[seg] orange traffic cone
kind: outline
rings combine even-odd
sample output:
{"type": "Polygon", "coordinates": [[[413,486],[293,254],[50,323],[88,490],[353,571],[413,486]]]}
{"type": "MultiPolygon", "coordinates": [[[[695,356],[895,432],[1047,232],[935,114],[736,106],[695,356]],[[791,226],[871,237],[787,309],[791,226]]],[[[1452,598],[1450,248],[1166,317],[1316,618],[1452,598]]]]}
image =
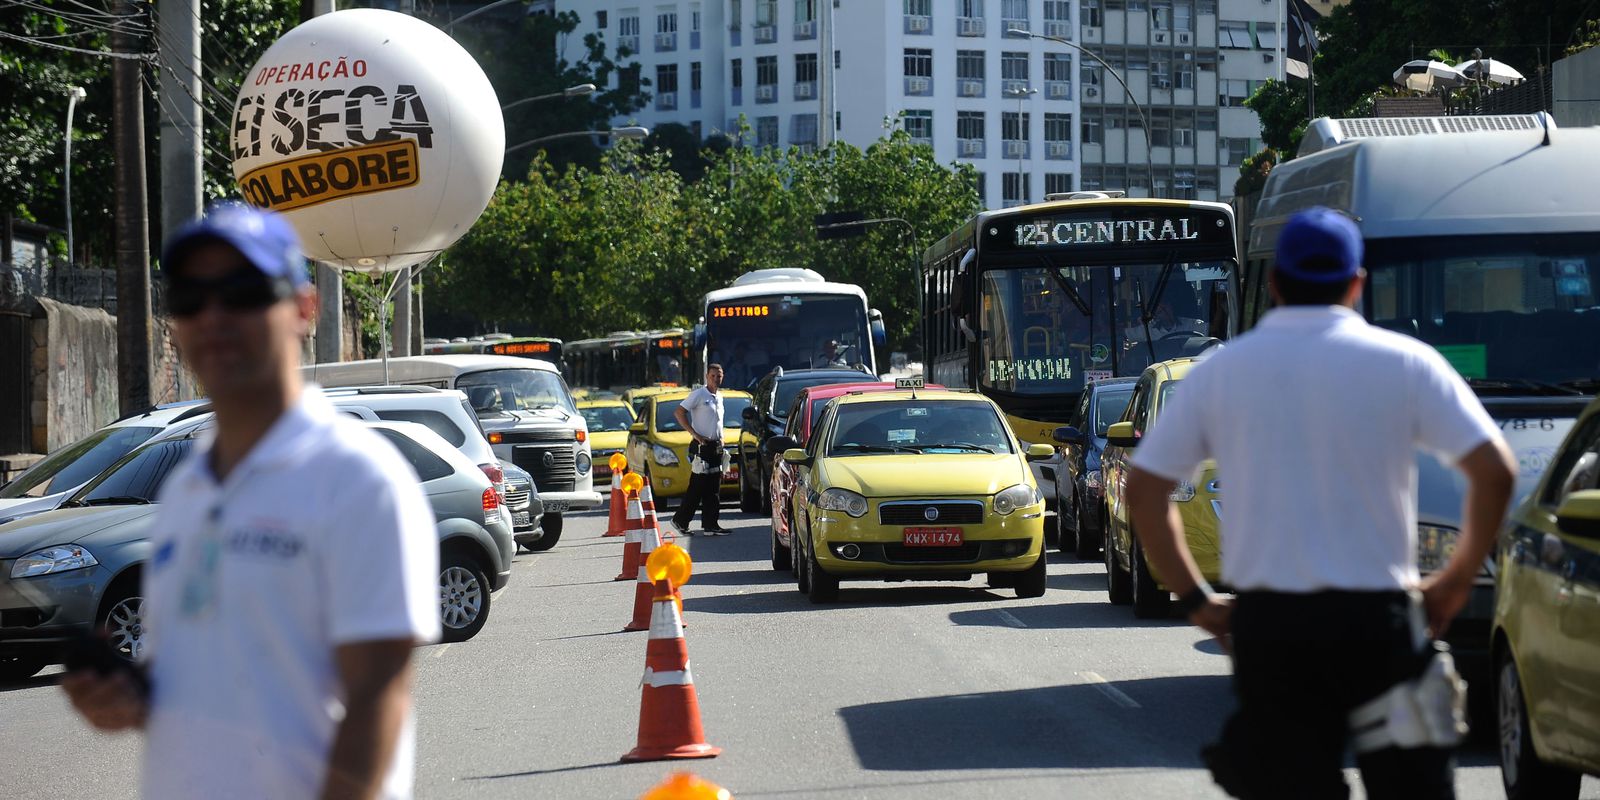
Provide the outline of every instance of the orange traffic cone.
{"type": "Polygon", "coordinates": [[[602,537],[615,537],[625,535],[626,530],[625,509],[625,493],[621,491],[621,472],[614,471],[612,477],[608,525],[607,531],[602,537]]]}
{"type": "Polygon", "coordinates": [[[728,790],[690,773],[675,773],[640,797],[639,800],[734,800],[728,790]]]}
{"type": "Polygon", "coordinates": [[[636,574],[636,592],[632,620],[624,627],[623,631],[638,631],[651,629],[651,607],[654,591],[645,565],[651,553],[661,545],[659,531],[653,526],[640,529],[640,546],[636,574]]]}
{"type": "Polygon", "coordinates": [[[637,496],[630,496],[627,501],[626,536],[622,571],[612,580],[622,581],[636,578],[641,561],[639,556],[642,533],[647,524],[641,502],[637,496]]]}
{"type": "Polygon", "coordinates": [[[715,757],[722,750],[705,742],[680,616],[673,601],[671,583],[664,578],[655,584],[645,672],[642,682],[641,712],[637,747],[621,757],[623,762],[715,757]]]}

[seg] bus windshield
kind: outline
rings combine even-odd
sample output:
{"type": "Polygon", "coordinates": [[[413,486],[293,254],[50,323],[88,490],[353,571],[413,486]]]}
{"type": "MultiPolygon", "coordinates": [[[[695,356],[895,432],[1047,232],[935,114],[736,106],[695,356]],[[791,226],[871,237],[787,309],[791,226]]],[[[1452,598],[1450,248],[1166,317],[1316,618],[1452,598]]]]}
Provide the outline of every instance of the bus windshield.
{"type": "Polygon", "coordinates": [[[859,297],[847,295],[785,295],[715,303],[706,310],[707,362],[723,364],[728,386],[745,387],[780,365],[785,369],[856,366],[872,363],[866,305],[859,297]]]}
{"type": "Polygon", "coordinates": [[[978,379],[986,388],[1014,394],[1047,395],[1081,391],[1088,380],[1138,375],[1152,363],[1197,353],[1214,343],[1226,321],[1213,319],[1213,293],[1227,292],[1232,261],[1127,264],[1118,266],[1007,267],[990,269],[980,274],[980,313],[982,361],[978,379]]]}
{"type": "Polygon", "coordinates": [[[1600,234],[1565,234],[1426,238],[1370,241],[1367,250],[1368,281],[1364,303],[1365,315],[1377,325],[1411,335],[1435,347],[1477,390],[1570,394],[1577,390],[1593,392],[1600,374],[1600,302],[1594,282],[1595,267],[1600,265],[1600,234]]]}

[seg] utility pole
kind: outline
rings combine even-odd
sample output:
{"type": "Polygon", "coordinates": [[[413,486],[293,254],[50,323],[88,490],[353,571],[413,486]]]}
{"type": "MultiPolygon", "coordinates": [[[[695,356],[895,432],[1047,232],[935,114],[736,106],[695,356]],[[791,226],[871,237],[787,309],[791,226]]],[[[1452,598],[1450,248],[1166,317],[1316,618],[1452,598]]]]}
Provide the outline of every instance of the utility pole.
{"type": "Polygon", "coordinates": [[[159,85],[162,96],[159,112],[160,166],[162,237],[164,241],[186,222],[199,216],[202,210],[203,185],[202,158],[201,61],[200,0],[158,0],[157,50],[163,54],[159,85]]]}
{"type": "MultiPolygon", "coordinates": [[[[113,62],[113,145],[115,154],[114,189],[114,226],[117,278],[118,383],[120,411],[125,414],[147,408],[151,403],[151,290],[142,83],[143,61],[120,57],[113,62]]],[[[123,53],[143,52],[141,38],[126,25],[118,25],[112,33],[112,51],[123,53]]],[[[120,0],[113,5],[117,14],[132,24],[140,17],[139,5],[132,0],[120,0]]]]}
{"type": "MultiPolygon", "coordinates": [[[[315,283],[319,299],[319,307],[315,338],[315,359],[317,363],[336,363],[342,360],[343,304],[342,274],[338,269],[319,262],[316,266],[315,283]]],[[[334,12],[335,0],[305,0],[302,5],[302,20],[334,12]]]]}
{"type": "Polygon", "coordinates": [[[412,301],[412,267],[406,267],[399,270],[394,277],[394,285],[391,294],[394,304],[394,311],[391,323],[390,341],[392,354],[397,357],[407,356],[411,355],[412,301]]]}
{"type": "Polygon", "coordinates": [[[836,115],[834,104],[834,57],[833,0],[818,0],[816,13],[820,30],[819,43],[820,51],[819,55],[818,86],[819,107],[818,148],[826,148],[836,137],[835,123],[836,115]]]}

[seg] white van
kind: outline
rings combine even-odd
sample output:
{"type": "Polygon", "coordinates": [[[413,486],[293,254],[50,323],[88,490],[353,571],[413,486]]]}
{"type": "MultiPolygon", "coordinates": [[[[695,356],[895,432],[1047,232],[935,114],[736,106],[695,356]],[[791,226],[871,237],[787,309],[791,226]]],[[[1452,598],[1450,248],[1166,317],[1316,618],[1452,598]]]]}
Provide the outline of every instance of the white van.
{"type": "MultiPolygon", "coordinates": [[[[556,366],[540,360],[490,355],[446,355],[391,358],[387,361],[388,384],[429,386],[462,391],[473,407],[496,454],[532,475],[546,513],[542,523],[546,536],[559,537],[562,527],[561,512],[600,506],[602,497],[594,488],[592,462],[586,422],[577,411],[569,391],[556,366]]],[[[304,378],[328,388],[385,384],[385,365],[380,359],[301,367],[304,378]]]]}

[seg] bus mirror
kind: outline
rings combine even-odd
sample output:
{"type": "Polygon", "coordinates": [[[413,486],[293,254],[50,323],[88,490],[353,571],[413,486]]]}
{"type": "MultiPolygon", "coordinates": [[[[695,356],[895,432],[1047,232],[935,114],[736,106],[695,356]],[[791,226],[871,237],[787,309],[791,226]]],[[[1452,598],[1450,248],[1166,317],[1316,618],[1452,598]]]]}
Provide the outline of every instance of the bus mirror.
{"type": "Polygon", "coordinates": [[[1229,292],[1223,282],[1214,283],[1209,299],[1210,311],[1208,336],[1217,339],[1228,339],[1231,325],[1230,314],[1229,292]]]}
{"type": "Polygon", "coordinates": [[[695,348],[700,348],[705,345],[706,337],[706,325],[703,319],[696,323],[692,331],[692,343],[695,348]]]}
{"type": "Polygon", "coordinates": [[[872,340],[875,347],[884,347],[887,338],[885,326],[879,314],[877,317],[871,320],[870,327],[872,340]]]}

